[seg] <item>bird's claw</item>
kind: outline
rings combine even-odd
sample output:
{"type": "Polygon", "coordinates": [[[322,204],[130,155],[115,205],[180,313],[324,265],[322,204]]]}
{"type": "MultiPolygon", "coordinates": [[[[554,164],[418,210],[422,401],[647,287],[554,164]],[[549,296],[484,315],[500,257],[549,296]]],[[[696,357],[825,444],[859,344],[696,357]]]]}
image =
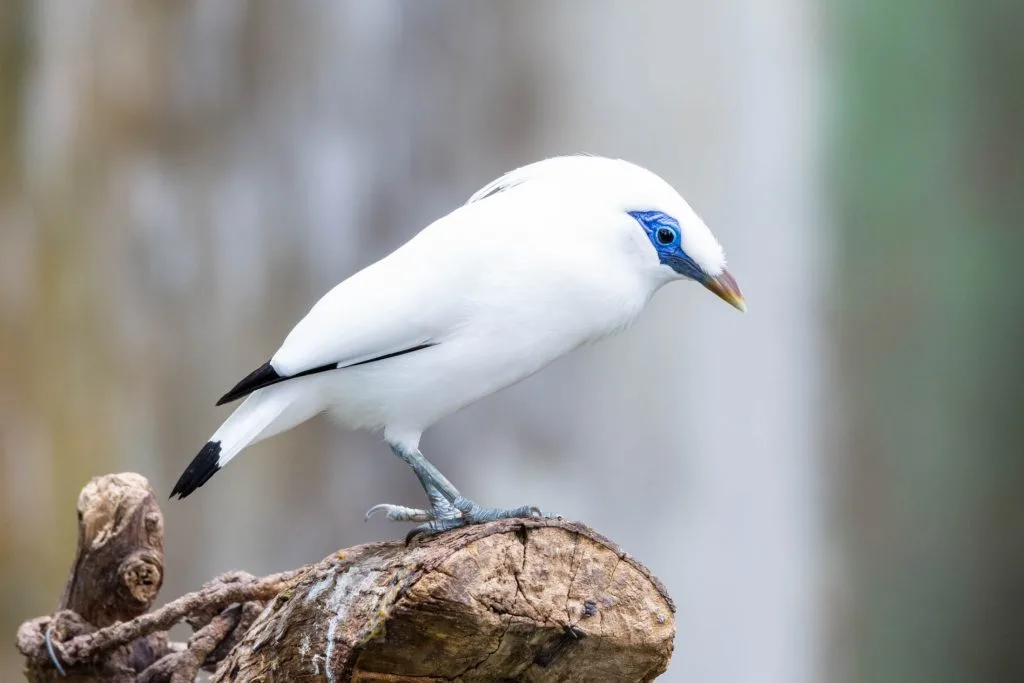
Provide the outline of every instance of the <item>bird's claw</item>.
{"type": "Polygon", "coordinates": [[[406,535],[405,541],[407,545],[415,539],[419,537],[427,537],[467,525],[466,521],[460,517],[443,518],[435,519],[415,527],[406,535]]]}
{"type": "Polygon", "coordinates": [[[500,519],[515,518],[545,517],[541,510],[535,506],[527,505],[511,509],[485,508],[464,497],[459,497],[452,503],[461,514],[461,518],[466,523],[471,524],[484,523],[500,519]]]}
{"type": "Polygon", "coordinates": [[[401,522],[428,522],[435,519],[435,515],[433,511],[426,510],[391,504],[379,504],[372,507],[365,513],[364,518],[367,522],[375,513],[384,512],[387,520],[401,522]]]}
{"type": "Polygon", "coordinates": [[[464,497],[460,496],[450,503],[446,500],[432,509],[428,510],[390,504],[379,504],[372,507],[364,514],[366,520],[378,512],[384,513],[387,520],[401,522],[422,522],[410,531],[406,538],[407,544],[417,537],[430,536],[467,525],[484,523],[501,519],[518,518],[561,518],[557,515],[545,514],[536,506],[528,505],[510,509],[485,508],[464,497]]]}
{"type": "Polygon", "coordinates": [[[543,513],[538,507],[529,505],[511,509],[484,508],[470,500],[460,496],[452,504],[461,514],[456,517],[445,517],[437,518],[413,528],[406,536],[406,544],[419,537],[426,537],[464,526],[484,523],[501,519],[520,518],[562,519],[560,515],[548,514],[543,513]]]}

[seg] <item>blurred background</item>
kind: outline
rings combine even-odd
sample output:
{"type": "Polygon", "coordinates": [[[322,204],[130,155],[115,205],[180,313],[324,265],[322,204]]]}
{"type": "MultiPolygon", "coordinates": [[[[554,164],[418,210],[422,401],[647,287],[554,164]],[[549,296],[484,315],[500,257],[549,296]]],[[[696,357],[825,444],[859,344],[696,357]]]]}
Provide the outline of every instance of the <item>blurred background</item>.
{"type": "MultiPolygon", "coordinates": [[[[679,608],[675,661],[662,680],[745,683],[1022,681],[1024,677],[1024,283],[1024,4],[1016,0],[830,0],[446,2],[178,2],[5,0],[0,9],[0,643],[0,681],[19,681],[20,662],[11,642],[19,622],[54,608],[73,558],[76,494],[93,475],[128,470],[143,473],[162,497],[230,409],[213,407],[219,395],[272,354],[294,322],[333,284],[393,249],[498,174],[544,156],[582,151],[630,159],[661,174],[682,192],[721,239],[750,306],[742,316],[695,286],[663,289],[639,324],[623,336],[565,358],[544,372],[445,421],[428,433],[423,449],[466,493],[492,506],[535,504],[587,522],[618,541],[665,581],[679,608]]],[[[417,481],[374,435],[348,433],[320,418],[254,447],[186,502],[165,502],[168,600],[229,569],[268,573],[316,560],[337,548],[404,534],[407,528],[361,517],[375,502],[419,503],[417,481]]]]}

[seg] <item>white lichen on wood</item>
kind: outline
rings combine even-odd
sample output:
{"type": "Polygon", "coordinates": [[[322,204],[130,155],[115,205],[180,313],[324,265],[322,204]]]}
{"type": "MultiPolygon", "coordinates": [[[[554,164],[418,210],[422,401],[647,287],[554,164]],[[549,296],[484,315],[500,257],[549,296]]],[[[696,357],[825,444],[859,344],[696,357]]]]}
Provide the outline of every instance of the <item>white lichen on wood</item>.
{"type": "Polygon", "coordinates": [[[640,564],[585,526],[556,520],[505,520],[481,526],[462,529],[407,547],[399,542],[364,545],[329,557],[311,568],[292,590],[289,599],[275,601],[218,671],[217,681],[282,680],[317,680],[340,683],[356,680],[419,681],[427,680],[650,681],[665,669],[671,655],[674,632],[674,608],[660,584],[640,564]]]}

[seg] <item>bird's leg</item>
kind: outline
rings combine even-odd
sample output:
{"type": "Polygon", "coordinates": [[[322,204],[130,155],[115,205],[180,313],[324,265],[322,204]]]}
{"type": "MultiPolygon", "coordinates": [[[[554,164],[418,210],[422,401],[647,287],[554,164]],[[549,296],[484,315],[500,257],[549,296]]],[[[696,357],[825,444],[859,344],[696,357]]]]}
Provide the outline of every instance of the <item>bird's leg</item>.
{"type": "Polygon", "coordinates": [[[451,504],[448,496],[453,494],[458,497],[458,491],[433,464],[428,461],[418,450],[410,451],[398,445],[389,444],[393,452],[409,465],[416,475],[428,498],[431,509],[426,510],[391,504],[378,504],[369,509],[365,515],[366,519],[378,512],[384,512],[389,521],[398,521],[429,522],[439,520],[459,519],[462,513],[451,504]]]}
{"type": "Polygon", "coordinates": [[[394,444],[389,444],[393,452],[411,468],[423,486],[433,505],[434,497],[439,497],[452,505],[461,495],[457,488],[429,461],[421,453],[418,449],[410,449],[394,444]]]}
{"type": "Polygon", "coordinates": [[[410,533],[410,537],[421,534],[431,534],[469,524],[481,523],[506,518],[543,516],[540,510],[533,506],[523,506],[512,509],[485,508],[464,497],[445,476],[416,449],[408,449],[396,444],[389,444],[395,454],[410,466],[420,481],[430,501],[431,510],[423,510],[388,504],[376,505],[366,515],[379,511],[385,511],[388,519],[395,521],[421,521],[425,523],[417,527],[410,533]]]}

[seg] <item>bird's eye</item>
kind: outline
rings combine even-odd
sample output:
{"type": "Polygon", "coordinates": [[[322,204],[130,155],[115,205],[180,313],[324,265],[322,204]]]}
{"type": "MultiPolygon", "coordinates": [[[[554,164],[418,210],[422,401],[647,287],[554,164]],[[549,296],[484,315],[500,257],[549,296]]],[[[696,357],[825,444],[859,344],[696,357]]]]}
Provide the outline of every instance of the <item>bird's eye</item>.
{"type": "Polygon", "coordinates": [[[659,243],[663,245],[668,245],[673,243],[676,238],[676,231],[667,227],[660,227],[656,233],[656,238],[659,243]]]}

